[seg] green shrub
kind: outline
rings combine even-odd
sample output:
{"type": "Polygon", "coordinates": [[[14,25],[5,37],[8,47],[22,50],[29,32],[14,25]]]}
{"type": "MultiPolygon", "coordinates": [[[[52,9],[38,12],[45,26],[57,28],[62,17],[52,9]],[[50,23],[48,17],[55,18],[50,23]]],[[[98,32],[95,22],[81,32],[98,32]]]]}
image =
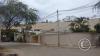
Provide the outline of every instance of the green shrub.
{"type": "Polygon", "coordinates": [[[100,23],[97,24],[93,27],[95,28],[97,33],[100,33],[100,23]]]}
{"type": "Polygon", "coordinates": [[[76,18],[70,25],[71,26],[70,30],[74,32],[89,32],[90,29],[88,23],[89,18],[81,17],[80,18],[76,18]]]}

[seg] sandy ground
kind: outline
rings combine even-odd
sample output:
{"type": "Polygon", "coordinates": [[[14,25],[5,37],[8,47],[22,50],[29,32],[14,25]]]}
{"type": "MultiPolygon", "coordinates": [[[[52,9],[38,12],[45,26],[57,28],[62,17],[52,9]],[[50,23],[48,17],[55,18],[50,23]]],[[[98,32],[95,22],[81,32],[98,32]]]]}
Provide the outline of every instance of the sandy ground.
{"type": "Polygon", "coordinates": [[[92,48],[87,51],[83,51],[79,49],[75,49],[74,47],[74,49],[68,48],[54,47],[38,46],[30,45],[22,45],[18,46],[7,46],[7,49],[8,47],[11,51],[8,53],[18,53],[19,55],[20,56],[100,56],[100,48],[92,48]]]}

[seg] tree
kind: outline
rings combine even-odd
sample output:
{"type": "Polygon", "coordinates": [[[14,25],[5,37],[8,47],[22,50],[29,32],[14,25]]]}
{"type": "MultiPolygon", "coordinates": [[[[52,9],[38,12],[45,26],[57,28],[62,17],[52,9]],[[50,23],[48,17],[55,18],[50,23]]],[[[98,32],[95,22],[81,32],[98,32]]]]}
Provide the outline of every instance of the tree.
{"type": "Polygon", "coordinates": [[[19,2],[15,0],[8,0],[10,1],[5,4],[1,6],[0,7],[0,20],[1,18],[3,22],[2,23],[4,26],[6,30],[12,29],[11,28],[11,27],[21,23],[21,22],[25,22],[25,24],[33,24],[37,21],[38,15],[37,17],[36,10],[35,9],[27,8],[29,7],[21,2],[19,2]]]}
{"type": "Polygon", "coordinates": [[[97,33],[100,33],[100,23],[97,24],[93,27],[95,28],[97,33]]]}
{"type": "MultiPolygon", "coordinates": [[[[38,19],[37,10],[31,8],[27,8],[29,7],[25,4],[23,4],[23,3],[16,0],[5,0],[5,1],[0,7],[0,20],[2,23],[6,31],[6,33],[5,33],[7,37],[7,38],[6,37],[7,41],[11,41],[7,39],[12,39],[11,38],[12,35],[9,33],[13,33],[11,31],[12,27],[17,26],[15,25],[19,25],[23,22],[25,23],[23,24],[27,27],[25,28],[28,29],[30,28],[28,27],[34,24],[35,24],[38,19]]],[[[25,33],[23,33],[24,37],[24,40],[26,38],[25,35],[25,33]]]]}
{"type": "Polygon", "coordinates": [[[81,18],[77,18],[69,25],[71,26],[70,30],[74,32],[88,32],[89,31],[88,22],[89,18],[83,17],[79,17],[81,18]]]}

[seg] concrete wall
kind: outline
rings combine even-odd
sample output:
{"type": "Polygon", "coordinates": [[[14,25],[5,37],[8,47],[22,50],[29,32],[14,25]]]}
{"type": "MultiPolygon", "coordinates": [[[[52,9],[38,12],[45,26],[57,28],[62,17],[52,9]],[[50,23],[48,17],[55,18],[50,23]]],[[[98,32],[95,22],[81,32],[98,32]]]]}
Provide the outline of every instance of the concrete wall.
{"type": "MultiPolygon", "coordinates": [[[[60,46],[63,47],[78,47],[78,42],[82,39],[86,38],[91,42],[92,46],[95,46],[96,44],[96,42],[98,38],[98,35],[100,34],[87,33],[60,33],[59,38],[60,36],[60,40],[59,43],[60,41],[60,46]],[[96,38],[97,38],[97,39],[96,39],[96,38]]],[[[43,45],[52,46],[58,46],[58,37],[57,33],[45,33],[47,34],[43,34],[41,37],[41,42],[43,45]]]]}

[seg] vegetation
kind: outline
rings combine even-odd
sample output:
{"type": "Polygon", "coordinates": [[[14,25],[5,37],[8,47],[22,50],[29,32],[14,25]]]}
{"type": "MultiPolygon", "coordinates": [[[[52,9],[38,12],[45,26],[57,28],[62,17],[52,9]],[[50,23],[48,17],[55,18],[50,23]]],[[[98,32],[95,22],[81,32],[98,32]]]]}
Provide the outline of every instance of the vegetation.
{"type": "Polygon", "coordinates": [[[100,33],[100,23],[97,24],[93,27],[95,28],[97,33],[100,33]]]}
{"type": "Polygon", "coordinates": [[[69,25],[71,26],[70,30],[74,32],[89,32],[89,28],[88,23],[89,18],[83,17],[79,17],[81,18],[77,18],[69,25]]]}
{"type": "Polygon", "coordinates": [[[2,20],[2,23],[6,30],[7,29],[11,29],[11,27],[18,25],[23,22],[26,24],[33,24],[37,21],[37,17],[38,17],[36,13],[36,10],[31,8],[28,8],[28,6],[24,4],[23,3],[16,0],[6,0],[10,2],[6,2],[8,3],[2,5],[1,7],[0,5],[0,20],[2,20]]]}
{"type": "MultiPolygon", "coordinates": [[[[17,26],[18,26],[22,23],[24,23],[24,24],[26,27],[27,28],[23,30],[27,30],[28,28],[28,30],[31,29],[31,25],[36,23],[36,22],[38,19],[37,10],[30,8],[29,9],[27,5],[22,3],[22,2],[17,1],[19,0],[5,0],[4,4],[3,2],[1,6],[0,4],[0,22],[2,22],[3,27],[6,31],[5,34],[7,38],[6,37],[6,41],[9,41],[9,35],[10,37],[10,41],[12,39],[11,36],[13,35],[12,32],[14,33],[14,31],[12,31],[12,27],[17,26]]],[[[25,38],[25,32],[23,31],[23,34],[25,38]]]]}
{"type": "MultiPolygon", "coordinates": [[[[100,33],[100,23],[99,23],[94,26],[94,27],[97,33],[100,33]]],[[[95,4],[94,8],[98,10],[99,12],[100,8],[100,1],[96,4],[95,4]]]]}

